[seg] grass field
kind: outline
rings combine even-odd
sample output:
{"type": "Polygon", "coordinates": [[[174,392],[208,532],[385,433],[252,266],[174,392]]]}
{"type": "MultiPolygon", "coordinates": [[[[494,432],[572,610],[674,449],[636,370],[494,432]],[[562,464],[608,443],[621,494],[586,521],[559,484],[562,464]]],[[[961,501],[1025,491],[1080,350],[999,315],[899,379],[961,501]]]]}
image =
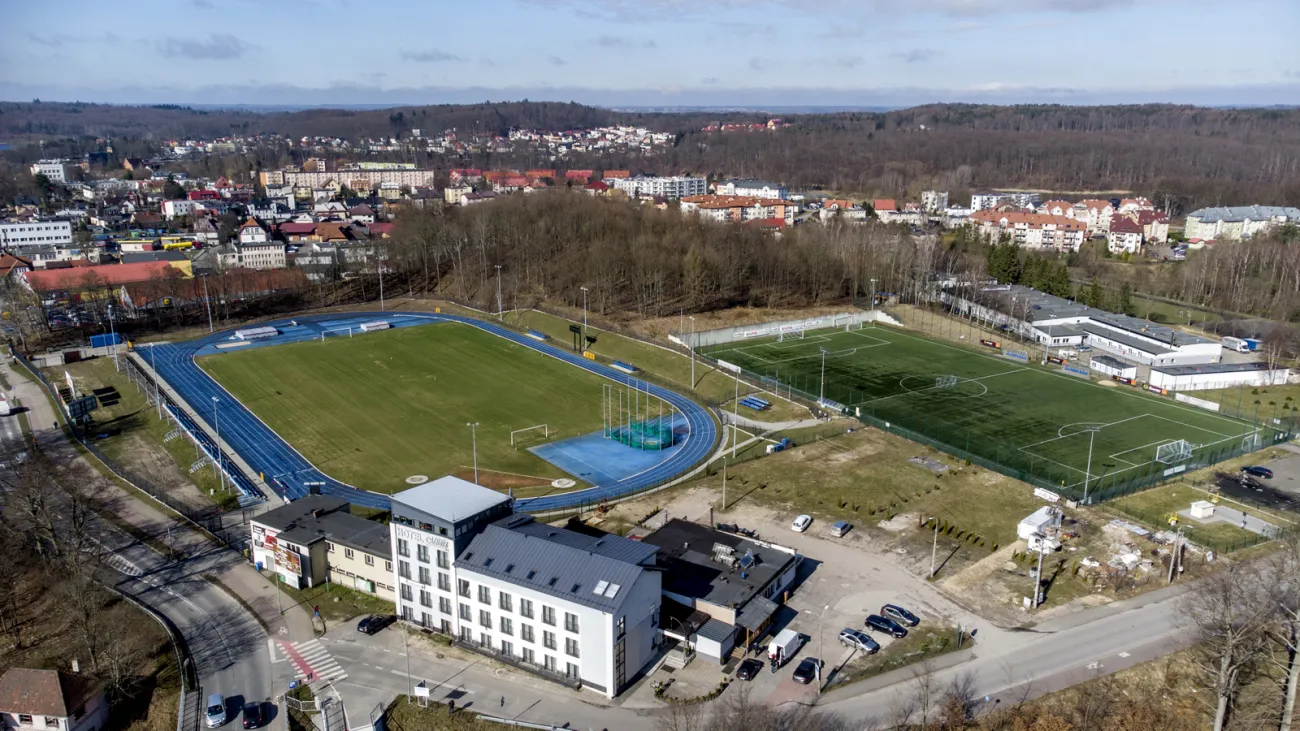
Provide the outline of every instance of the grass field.
{"type": "Polygon", "coordinates": [[[406,487],[405,478],[414,475],[468,474],[473,464],[470,422],[476,422],[478,464],[486,485],[515,488],[520,497],[532,494],[523,488],[566,475],[525,448],[540,443],[540,432],[533,432],[534,439],[516,448],[510,445],[510,431],[548,423],[551,441],[601,429],[601,378],[527,348],[470,327],[448,323],[405,328],[353,338],[306,342],[200,358],[199,365],[307,458],[331,476],[361,488],[390,493],[406,487]]]}
{"type": "MultiPolygon", "coordinates": [[[[1138,393],[1122,386],[1106,387],[1018,360],[932,341],[894,329],[877,327],[851,331],[835,330],[809,333],[802,339],[745,341],[702,349],[707,355],[722,359],[816,397],[820,394],[861,414],[919,434],[1077,494],[1082,493],[1086,475],[1091,475],[1090,490],[1100,490],[1160,472],[1167,466],[1155,461],[1158,446],[1182,439],[1193,445],[1195,461],[1212,462],[1240,451],[1244,438],[1256,435],[1258,426],[1138,393]]],[[[1271,443],[1272,432],[1260,436],[1271,443]]]]}

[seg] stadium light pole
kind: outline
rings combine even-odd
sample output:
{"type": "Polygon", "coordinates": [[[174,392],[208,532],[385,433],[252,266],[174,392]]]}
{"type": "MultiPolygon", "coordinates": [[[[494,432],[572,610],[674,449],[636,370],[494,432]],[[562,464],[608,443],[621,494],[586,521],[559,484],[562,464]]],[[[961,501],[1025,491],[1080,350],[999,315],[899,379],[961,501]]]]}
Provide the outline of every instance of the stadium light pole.
{"type": "Polygon", "coordinates": [[[693,316],[689,316],[692,325],[691,330],[691,340],[689,347],[691,354],[691,388],[694,389],[696,385],[695,376],[695,324],[696,318],[693,316]]]}
{"type": "Polygon", "coordinates": [[[378,282],[379,286],[379,296],[381,312],[385,311],[384,291],[383,282],[383,272],[384,266],[383,262],[386,257],[379,255],[377,257],[378,282]]]}
{"type": "Polygon", "coordinates": [[[825,359],[828,352],[825,348],[819,348],[822,356],[821,372],[819,390],[819,402],[824,400],[824,383],[825,359]]]}
{"type": "Polygon", "coordinates": [[[110,337],[113,350],[113,356],[115,371],[120,371],[118,356],[118,352],[113,317],[113,308],[112,304],[107,304],[107,314],[110,326],[110,337]]]}
{"type": "Polygon", "coordinates": [[[203,283],[205,307],[206,307],[210,333],[214,332],[212,313],[210,303],[210,299],[208,291],[207,278],[208,275],[204,274],[201,277],[203,283]]]}
{"type": "Polygon", "coordinates": [[[501,275],[502,265],[495,265],[497,280],[497,293],[498,313],[499,321],[503,321],[503,307],[502,298],[501,275]]]}
{"type": "Polygon", "coordinates": [[[583,328],[584,350],[586,346],[587,326],[588,294],[588,287],[584,286],[580,288],[583,293],[583,328]]]}
{"type": "Polygon", "coordinates": [[[871,311],[874,311],[876,292],[876,285],[877,279],[871,277],[870,281],[871,287],[871,311]]]}
{"type": "Polygon", "coordinates": [[[472,444],[473,460],[474,480],[475,484],[479,483],[478,469],[477,464],[476,435],[476,427],[480,424],[477,422],[466,423],[471,428],[472,444]]]}
{"type": "Polygon", "coordinates": [[[1088,491],[1090,479],[1091,461],[1093,453],[1093,446],[1095,438],[1095,434],[1099,431],[1101,427],[1091,426],[1086,429],[1090,434],[1090,442],[1085,478],[1083,504],[1088,505],[1088,491]]]}
{"type": "Polygon", "coordinates": [[[214,430],[216,437],[214,444],[214,451],[215,453],[213,463],[221,482],[221,487],[224,493],[226,489],[224,479],[224,471],[220,470],[219,462],[221,457],[221,453],[219,429],[219,417],[217,409],[219,398],[214,395],[211,399],[213,404],[214,426],[214,430]]]}
{"type": "Polygon", "coordinates": [[[160,378],[156,366],[156,343],[150,346],[151,362],[151,367],[153,371],[154,391],[155,391],[154,398],[157,408],[158,417],[161,421],[162,417],[161,403],[159,392],[159,382],[160,378]]]}

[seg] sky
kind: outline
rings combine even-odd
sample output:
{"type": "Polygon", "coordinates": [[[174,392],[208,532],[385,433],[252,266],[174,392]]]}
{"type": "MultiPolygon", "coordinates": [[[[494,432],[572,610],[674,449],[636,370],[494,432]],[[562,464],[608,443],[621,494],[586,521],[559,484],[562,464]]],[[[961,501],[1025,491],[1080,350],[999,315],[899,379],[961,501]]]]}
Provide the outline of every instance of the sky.
{"type": "Polygon", "coordinates": [[[1300,2],[1293,0],[588,0],[10,0],[0,18],[0,99],[137,103],[313,105],[458,103],[520,99],[570,101],[607,106],[907,106],[932,102],[1051,103],[1071,104],[1165,102],[1222,105],[1300,105],[1300,2]]]}

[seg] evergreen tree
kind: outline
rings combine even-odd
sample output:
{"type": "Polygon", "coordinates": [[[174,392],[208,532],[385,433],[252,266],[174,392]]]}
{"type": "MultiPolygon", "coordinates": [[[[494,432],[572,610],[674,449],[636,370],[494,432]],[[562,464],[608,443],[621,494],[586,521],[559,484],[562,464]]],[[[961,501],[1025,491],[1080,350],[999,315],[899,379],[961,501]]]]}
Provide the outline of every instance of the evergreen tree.
{"type": "Polygon", "coordinates": [[[1116,305],[1116,311],[1121,313],[1130,315],[1134,314],[1134,308],[1132,300],[1132,290],[1131,286],[1128,282],[1124,282],[1121,286],[1116,305]]]}
{"type": "Polygon", "coordinates": [[[1071,297],[1073,293],[1068,267],[1064,265],[1058,265],[1054,269],[1049,285],[1049,293],[1061,297],[1071,297]]]}
{"type": "Polygon", "coordinates": [[[1092,307],[1104,309],[1106,297],[1101,284],[1096,278],[1092,280],[1084,294],[1084,304],[1092,307]]]}

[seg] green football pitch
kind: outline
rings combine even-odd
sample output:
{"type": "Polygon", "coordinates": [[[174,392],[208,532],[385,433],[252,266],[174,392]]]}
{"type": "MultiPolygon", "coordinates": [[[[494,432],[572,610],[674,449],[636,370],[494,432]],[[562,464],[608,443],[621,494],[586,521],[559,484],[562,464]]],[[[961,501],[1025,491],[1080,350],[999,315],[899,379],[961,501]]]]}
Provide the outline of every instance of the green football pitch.
{"type": "Polygon", "coordinates": [[[868,327],[858,330],[809,331],[801,338],[769,338],[702,347],[701,354],[735,364],[779,389],[790,386],[812,399],[822,398],[844,406],[853,415],[906,430],[947,446],[956,455],[968,454],[997,463],[1012,472],[1075,494],[1082,493],[1086,476],[1090,489],[1112,488],[1135,479],[1147,479],[1183,465],[1212,463],[1239,453],[1257,440],[1271,444],[1275,433],[1261,427],[1137,392],[1126,386],[1108,387],[1047,367],[1016,360],[991,351],[987,354],[918,337],[892,328],[868,327]],[[1187,444],[1159,448],[1181,440],[1187,444]],[[1191,456],[1177,457],[1188,448],[1191,456]]]}
{"type": "Polygon", "coordinates": [[[332,477],[364,489],[390,493],[407,488],[406,477],[422,474],[434,479],[452,473],[466,474],[473,466],[471,431],[467,424],[475,421],[479,469],[501,473],[483,484],[501,486],[548,480],[567,475],[525,449],[544,442],[601,429],[601,379],[590,373],[478,329],[454,323],[438,323],[363,335],[230,352],[199,358],[199,365],[298,451],[332,477]],[[549,426],[549,440],[540,429],[524,434],[521,446],[511,447],[510,431],[543,424],[549,426]]]}

